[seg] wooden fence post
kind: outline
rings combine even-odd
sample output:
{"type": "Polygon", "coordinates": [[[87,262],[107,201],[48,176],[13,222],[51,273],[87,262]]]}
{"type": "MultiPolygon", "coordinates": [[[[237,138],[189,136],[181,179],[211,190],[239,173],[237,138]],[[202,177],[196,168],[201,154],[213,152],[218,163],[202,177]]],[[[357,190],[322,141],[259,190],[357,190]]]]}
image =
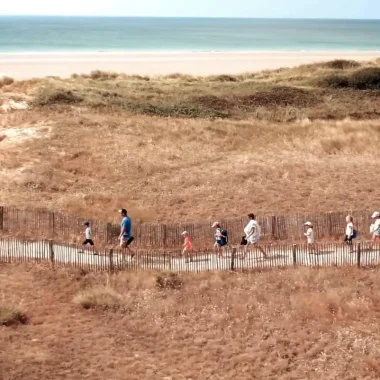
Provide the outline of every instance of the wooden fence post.
{"type": "Polygon", "coordinates": [[[55,264],[55,260],[54,245],[53,240],[49,240],[49,251],[50,261],[53,268],[54,269],[55,264]]]}
{"type": "Polygon", "coordinates": [[[162,226],[163,232],[162,230],[163,235],[162,238],[163,242],[163,246],[164,248],[166,247],[167,233],[167,228],[166,224],[163,224],[162,226]]]}
{"type": "Polygon", "coordinates": [[[273,240],[276,239],[276,217],[274,214],[271,219],[272,229],[272,238],[273,240]]]}
{"type": "Polygon", "coordinates": [[[104,243],[109,244],[111,239],[111,237],[110,239],[112,224],[108,222],[107,224],[106,222],[106,242],[104,243]]]}
{"type": "Polygon", "coordinates": [[[8,261],[10,264],[12,260],[11,251],[10,244],[10,240],[11,239],[7,238],[7,249],[8,261]]]}
{"type": "Polygon", "coordinates": [[[166,270],[166,253],[164,249],[163,252],[163,270],[166,270]]]}
{"type": "Polygon", "coordinates": [[[359,269],[361,266],[361,244],[359,241],[357,248],[357,265],[359,269]]]}
{"type": "Polygon", "coordinates": [[[169,265],[169,271],[172,271],[172,252],[169,251],[168,255],[169,265]]]}
{"type": "Polygon", "coordinates": [[[2,205],[0,208],[0,230],[3,230],[4,228],[4,208],[2,205]]]}
{"type": "Polygon", "coordinates": [[[332,215],[332,211],[330,211],[328,215],[328,231],[329,237],[332,237],[333,236],[333,232],[332,215]]]}
{"type": "Polygon", "coordinates": [[[236,251],[237,251],[236,247],[233,247],[232,250],[231,259],[230,270],[233,271],[235,270],[235,265],[236,251]]]}
{"type": "Polygon", "coordinates": [[[297,264],[296,251],[297,253],[297,245],[295,244],[293,244],[293,248],[292,252],[293,256],[293,265],[296,266],[297,264]]]}
{"type": "Polygon", "coordinates": [[[113,249],[110,249],[109,252],[109,268],[110,272],[113,272],[114,270],[113,255],[113,249]]]}
{"type": "Polygon", "coordinates": [[[54,212],[50,212],[49,215],[49,226],[51,234],[51,237],[55,237],[55,216],[54,212]]]}

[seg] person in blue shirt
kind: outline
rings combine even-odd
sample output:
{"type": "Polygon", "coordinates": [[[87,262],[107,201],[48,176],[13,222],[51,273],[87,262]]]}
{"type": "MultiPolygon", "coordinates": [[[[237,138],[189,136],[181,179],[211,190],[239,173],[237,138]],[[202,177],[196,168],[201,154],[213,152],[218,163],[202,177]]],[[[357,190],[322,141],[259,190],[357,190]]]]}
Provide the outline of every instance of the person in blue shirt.
{"type": "Polygon", "coordinates": [[[122,249],[126,249],[130,252],[132,259],[135,255],[135,254],[130,247],[129,247],[132,242],[134,239],[132,235],[132,223],[131,219],[128,215],[126,209],[122,209],[120,210],[119,210],[122,218],[121,225],[121,229],[119,237],[120,242],[120,246],[122,249]]]}

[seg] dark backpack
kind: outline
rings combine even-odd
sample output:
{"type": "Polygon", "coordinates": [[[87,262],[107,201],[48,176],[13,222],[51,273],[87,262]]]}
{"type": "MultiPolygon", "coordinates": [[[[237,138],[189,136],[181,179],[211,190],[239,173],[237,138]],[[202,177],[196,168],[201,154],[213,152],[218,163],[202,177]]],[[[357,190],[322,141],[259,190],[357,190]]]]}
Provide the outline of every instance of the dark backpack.
{"type": "Polygon", "coordinates": [[[352,239],[356,239],[358,234],[357,230],[355,229],[353,229],[352,238],[352,239]]]}
{"type": "Polygon", "coordinates": [[[226,243],[228,243],[228,234],[227,230],[223,230],[223,228],[220,232],[222,233],[220,234],[224,237],[220,237],[222,238],[220,239],[226,243]]]}

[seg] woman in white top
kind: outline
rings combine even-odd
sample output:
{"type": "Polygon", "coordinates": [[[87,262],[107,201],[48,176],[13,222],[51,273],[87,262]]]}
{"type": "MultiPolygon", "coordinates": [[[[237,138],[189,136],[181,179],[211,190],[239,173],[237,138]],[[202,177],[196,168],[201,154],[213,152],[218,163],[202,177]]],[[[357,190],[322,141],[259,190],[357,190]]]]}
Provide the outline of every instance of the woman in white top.
{"type": "Polygon", "coordinates": [[[375,243],[379,241],[380,241],[380,212],[374,212],[372,216],[373,220],[373,224],[371,226],[372,238],[372,242],[375,243]]]}
{"type": "Polygon", "coordinates": [[[353,251],[352,242],[352,240],[354,236],[354,229],[353,218],[350,214],[346,217],[346,221],[347,225],[346,224],[345,238],[344,242],[351,247],[351,252],[353,251]]]}
{"type": "Polygon", "coordinates": [[[304,225],[306,229],[306,232],[304,233],[304,237],[305,235],[307,239],[308,252],[311,253],[316,253],[315,244],[314,232],[312,223],[308,221],[304,225]]]}

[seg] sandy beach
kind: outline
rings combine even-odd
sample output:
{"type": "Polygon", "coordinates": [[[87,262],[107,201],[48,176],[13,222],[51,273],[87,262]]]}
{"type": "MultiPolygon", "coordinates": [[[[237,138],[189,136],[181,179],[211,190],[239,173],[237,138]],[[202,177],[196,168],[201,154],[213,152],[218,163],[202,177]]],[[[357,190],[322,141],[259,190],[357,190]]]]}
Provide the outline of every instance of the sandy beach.
{"type": "Polygon", "coordinates": [[[228,73],[232,74],[269,69],[273,69],[336,59],[371,60],[380,57],[380,51],[351,51],[305,52],[271,52],[191,53],[187,52],[165,53],[21,53],[0,53],[0,76],[6,75],[18,79],[25,79],[35,77],[56,76],[67,77],[74,73],[88,73],[94,70],[101,70],[143,75],[163,75],[177,72],[195,75],[207,75],[228,73]]]}

